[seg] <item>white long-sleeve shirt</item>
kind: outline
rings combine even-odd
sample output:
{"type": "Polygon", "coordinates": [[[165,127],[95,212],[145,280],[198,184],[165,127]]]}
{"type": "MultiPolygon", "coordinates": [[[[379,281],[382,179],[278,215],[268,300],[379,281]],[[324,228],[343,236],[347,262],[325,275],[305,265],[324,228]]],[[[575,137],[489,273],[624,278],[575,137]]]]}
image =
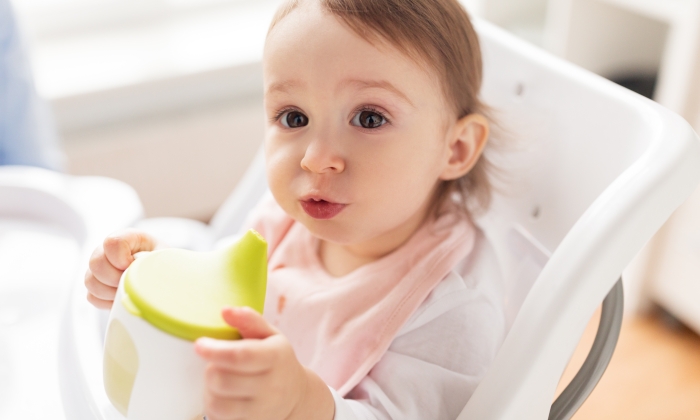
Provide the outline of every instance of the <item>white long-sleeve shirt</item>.
{"type": "Polygon", "coordinates": [[[479,235],[473,252],[440,282],[398,333],[388,350],[365,378],[344,398],[331,388],[335,401],[335,420],[454,420],[464,407],[488,368],[505,336],[504,299],[502,280],[495,254],[483,235],[479,235]]]}

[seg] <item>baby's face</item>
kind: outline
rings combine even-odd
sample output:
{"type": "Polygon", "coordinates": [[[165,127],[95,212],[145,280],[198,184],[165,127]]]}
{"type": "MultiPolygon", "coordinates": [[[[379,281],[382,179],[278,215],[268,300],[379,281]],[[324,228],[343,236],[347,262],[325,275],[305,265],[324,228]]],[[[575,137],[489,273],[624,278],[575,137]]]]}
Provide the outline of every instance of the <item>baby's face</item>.
{"type": "Polygon", "coordinates": [[[272,193],[284,210],[321,239],[340,244],[359,244],[390,237],[420,223],[430,205],[432,194],[444,171],[450,154],[446,137],[451,121],[456,120],[443,95],[437,76],[390,45],[371,45],[312,2],[306,2],[278,23],[268,38],[264,54],[265,105],[268,122],[266,133],[267,176],[272,193]]]}

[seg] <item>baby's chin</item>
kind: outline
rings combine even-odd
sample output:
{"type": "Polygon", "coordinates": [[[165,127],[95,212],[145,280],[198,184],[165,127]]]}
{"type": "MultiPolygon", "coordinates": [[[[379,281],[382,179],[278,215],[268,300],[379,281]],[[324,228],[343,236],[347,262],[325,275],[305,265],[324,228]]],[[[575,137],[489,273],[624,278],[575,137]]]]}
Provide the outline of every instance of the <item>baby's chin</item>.
{"type": "Polygon", "coordinates": [[[339,245],[350,245],[360,243],[365,240],[362,230],[338,220],[338,221],[332,219],[328,220],[320,220],[311,218],[307,214],[295,219],[306,227],[309,232],[315,237],[321,240],[339,245]]]}

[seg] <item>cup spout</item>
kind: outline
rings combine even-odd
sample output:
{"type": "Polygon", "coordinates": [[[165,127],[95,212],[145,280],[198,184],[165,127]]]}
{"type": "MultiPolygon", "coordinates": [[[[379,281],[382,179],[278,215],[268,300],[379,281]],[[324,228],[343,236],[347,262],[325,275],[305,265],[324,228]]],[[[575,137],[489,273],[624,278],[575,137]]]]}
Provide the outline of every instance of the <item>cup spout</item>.
{"type": "Polygon", "coordinates": [[[237,288],[242,295],[243,302],[260,313],[264,311],[264,306],[267,278],[267,242],[259,233],[252,229],[250,229],[236,242],[225,251],[228,257],[227,264],[231,274],[231,281],[237,282],[237,288]]]}

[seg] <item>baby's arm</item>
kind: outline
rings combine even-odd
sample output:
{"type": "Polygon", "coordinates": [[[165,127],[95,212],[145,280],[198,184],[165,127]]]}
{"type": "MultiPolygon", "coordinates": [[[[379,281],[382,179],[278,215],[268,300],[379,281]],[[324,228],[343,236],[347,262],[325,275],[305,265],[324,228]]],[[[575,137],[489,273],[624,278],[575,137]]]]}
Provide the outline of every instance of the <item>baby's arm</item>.
{"type": "Polygon", "coordinates": [[[110,309],[112,305],[122,273],[134,260],[134,256],[137,252],[154,250],[158,245],[156,240],[144,232],[132,229],[127,230],[108,236],[100,247],[96,248],[91,257],[85,277],[85,285],[88,291],[87,300],[99,309],[110,309]]]}
{"type": "Polygon", "coordinates": [[[195,348],[198,354],[208,362],[205,375],[205,411],[208,420],[235,419],[266,420],[332,420],[334,416],[334,402],[330,391],[320,377],[299,363],[288,340],[259,314],[250,308],[227,308],[222,311],[222,316],[226,322],[238,329],[243,339],[235,341],[225,341],[206,338],[197,339],[195,348]]]}

